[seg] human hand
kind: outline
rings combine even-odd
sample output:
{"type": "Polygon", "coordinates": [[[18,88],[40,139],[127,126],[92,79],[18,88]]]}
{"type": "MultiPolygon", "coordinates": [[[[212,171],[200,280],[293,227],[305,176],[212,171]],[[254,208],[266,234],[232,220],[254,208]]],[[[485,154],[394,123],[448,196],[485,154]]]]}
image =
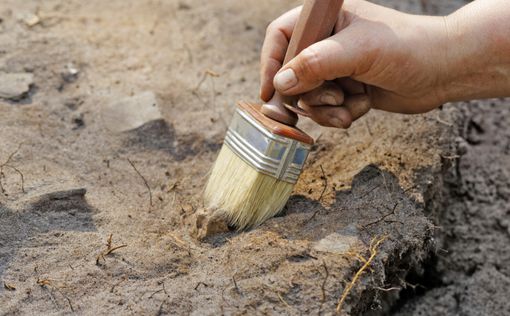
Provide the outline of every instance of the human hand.
{"type": "Polygon", "coordinates": [[[444,18],[410,15],[360,0],[346,0],[342,9],[339,13],[333,36],[308,47],[282,68],[282,64],[291,34],[300,12],[300,7],[286,13],[269,25],[261,54],[261,99],[267,102],[273,94],[275,87],[282,95],[300,95],[299,106],[309,113],[310,117],[321,125],[335,127],[348,128],[352,122],[373,108],[402,113],[421,113],[431,110],[446,101],[445,87],[448,69],[445,52],[448,42],[447,26],[444,18]]]}

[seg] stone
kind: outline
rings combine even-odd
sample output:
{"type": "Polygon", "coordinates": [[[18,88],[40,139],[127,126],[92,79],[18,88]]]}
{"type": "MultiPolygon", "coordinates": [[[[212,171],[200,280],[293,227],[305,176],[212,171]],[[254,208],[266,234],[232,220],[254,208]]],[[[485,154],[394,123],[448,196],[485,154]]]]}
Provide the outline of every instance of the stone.
{"type": "Polygon", "coordinates": [[[349,234],[333,233],[318,241],[313,247],[313,249],[319,252],[326,252],[338,254],[344,254],[348,252],[352,248],[361,243],[357,236],[349,234]]]}
{"type": "Polygon", "coordinates": [[[72,63],[67,63],[69,64],[65,65],[64,69],[61,73],[61,76],[64,81],[64,82],[69,83],[75,82],[78,77],[80,70],[72,63]]]}
{"type": "Polygon", "coordinates": [[[162,116],[159,110],[155,94],[152,92],[148,91],[112,103],[106,106],[102,110],[102,119],[105,126],[112,132],[123,132],[135,129],[149,122],[162,119],[162,116]]]}
{"type": "Polygon", "coordinates": [[[23,21],[28,27],[32,27],[40,23],[41,21],[40,17],[38,15],[31,13],[26,13],[22,18],[23,21]]]}
{"type": "Polygon", "coordinates": [[[0,98],[12,100],[18,100],[23,98],[29,91],[34,79],[32,73],[8,73],[0,72],[0,98]]]}

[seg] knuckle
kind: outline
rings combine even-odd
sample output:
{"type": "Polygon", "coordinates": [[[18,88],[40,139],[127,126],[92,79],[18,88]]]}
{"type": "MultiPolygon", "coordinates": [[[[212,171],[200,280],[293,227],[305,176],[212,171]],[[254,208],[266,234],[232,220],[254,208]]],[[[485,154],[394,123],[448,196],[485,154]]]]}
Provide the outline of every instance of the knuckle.
{"type": "Polygon", "coordinates": [[[308,47],[301,52],[299,61],[298,66],[298,70],[302,75],[310,80],[320,80],[322,73],[323,69],[322,62],[320,56],[320,52],[316,48],[312,47],[308,47]]]}
{"type": "Polygon", "coordinates": [[[273,33],[274,31],[278,29],[278,26],[277,26],[275,21],[271,22],[266,28],[266,36],[273,33]]]}

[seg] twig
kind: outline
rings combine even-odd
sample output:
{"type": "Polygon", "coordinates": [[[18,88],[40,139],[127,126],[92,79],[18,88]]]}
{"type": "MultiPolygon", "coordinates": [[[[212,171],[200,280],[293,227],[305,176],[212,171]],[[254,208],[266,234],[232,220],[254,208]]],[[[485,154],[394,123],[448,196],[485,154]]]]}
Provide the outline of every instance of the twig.
{"type": "Polygon", "coordinates": [[[108,247],[103,251],[98,254],[96,258],[96,265],[100,265],[99,264],[100,259],[103,259],[103,261],[106,261],[105,256],[106,256],[117,250],[121,248],[127,247],[127,244],[123,244],[118,246],[113,247],[112,244],[112,238],[113,234],[110,234],[107,240],[106,246],[108,247]]]}
{"type": "Polygon", "coordinates": [[[51,280],[47,279],[41,279],[38,277],[36,281],[37,284],[46,290],[47,290],[50,296],[50,298],[55,306],[56,308],[60,308],[60,307],[56,301],[55,297],[54,297],[53,293],[49,287],[51,284],[51,280]]]}
{"type": "Polygon", "coordinates": [[[195,285],[194,290],[198,290],[199,286],[202,285],[205,287],[207,287],[209,286],[205,283],[201,281],[199,282],[198,282],[196,286],[195,285]]]}
{"type": "Polygon", "coordinates": [[[451,127],[454,125],[450,122],[448,122],[444,120],[439,117],[439,114],[437,114],[435,118],[436,121],[440,123],[449,127],[451,127]]]}
{"type": "Polygon", "coordinates": [[[367,262],[367,258],[366,260],[364,257],[357,253],[353,251],[350,251],[345,253],[346,256],[350,256],[354,257],[360,261],[360,262],[365,263],[367,262]]]}
{"type": "Polygon", "coordinates": [[[149,195],[149,199],[150,207],[154,206],[153,205],[153,202],[152,193],[151,189],[145,177],[141,174],[132,161],[128,158],[126,159],[135,171],[140,177],[143,181],[148,191],[149,195]]]}
{"type": "Polygon", "coordinates": [[[403,193],[406,193],[418,187],[418,185],[416,184],[404,190],[403,193]]]}
{"type": "Polygon", "coordinates": [[[7,159],[2,165],[3,166],[7,165],[11,160],[14,156],[20,149],[23,144],[24,143],[20,143],[15,151],[10,154],[7,159]]]}
{"type": "Polygon", "coordinates": [[[3,179],[5,175],[4,174],[1,170],[0,168],[0,193],[4,194],[5,192],[5,190],[2,184],[2,177],[3,179]]]}
{"type": "Polygon", "coordinates": [[[112,247],[112,242],[113,234],[110,234],[108,238],[107,239],[107,244],[106,242],[107,249],[111,249],[112,247]]]}
{"type": "Polygon", "coordinates": [[[320,167],[322,174],[322,178],[324,181],[324,186],[322,191],[318,200],[319,202],[321,201],[326,190],[328,186],[328,181],[322,165],[320,165],[320,167]]]}
{"type": "Polygon", "coordinates": [[[17,168],[11,165],[4,165],[4,167],[8,167],[12,169],[19,174],[21,181],[21,189],[23,193],[25,193],[24,184],[24,174],[17,168]]]}
{"type": "MultiPolygon", "coordinates": [[[[224,293],[227,288],[226,286],[221,292],[222,301],[226,303],[227,305],[231,306],[231,304],[230,303],[226,301],[224,293]]],[[[221,314],[224,315],[224,313],[221,314]]],[[[222,307],[223,309],[223,304],[222,307]]]]}
{"type": "Polygon", "coordinates": [[[400,290],[403,288],[399,287],[395,287],[385,288],[379,287],[375,286],[377,287],[373,287],[374,289],[382,291],[387,292],[395,290],[400,290]]]}
{"type": "Polygon", "coordinates": [[[228,126],[228,124],[223,117],[216,107],[216,97],[217,91],[216,93],[215,87],[214,78],[220,77],[220,74],[217,73],[209,69],[206,69],[203,74],[202,77],[196,87],[191,91],[193,95],[195,95],[200,101],[203,105],[207,107],[211,107],[215,110],[225,126],[228,126]],[[202,98],[198,92],[198,91],[207,78],[210,78],[211,90],[211,106],[208,105],[202,98]]]}
{"type": "Polygon", "coordinates": [[[111,253],[116,250],[120,249],[121,248],[127,247],[127,245],[125,244],[118,246],[112,248],[107,251],[104,255],[105,256],[111,253]]]}
{"type": "Polygon", "coordinates": [[[63,294],[63,296],[67,301],[72,312],[74,313],[75,311],[73,307],[72,303],[68,296],[64,295],[61,291],[59,291],[62,296],[63,294]]]}
{"type": "Polygon", "coordinates": [[[232,277],[232,278],[235,288],[238,293],[238,294],[242,295],[242,293],[239,288],[236,281],[235,276],[234,274],[232,277]]]}
{"type": "Polygon", "coordinates": [[[287,308],[292,310],[292,308],[283,298],[280,293],[277,292],[277,295],[280,300],[287,308]]]}
{"type": "Polygon", "coordinates": [[[221,76],[217,73],[209,69],[206,69],[203,74],[199,82],[195,88],[194,87],[193,91],[198,91],[203,83],[206,79],[208,76],[213,77],[219,77],[221,76]]]}
{"type": "Polygon", "coordinates": [[[203,107],[207,107],[207,102],[204,100],[202,98],[198,93],[197,91],[193,90],[191,93],[195,96],[196,96],[199,101],[205,106],[203,107]]]}
{"type": "Polygon", "coordinates": [[[384,220],[388,217],[395,214],[396,207],[398,206],[398,202],[396,202],[396,203],[390,212],[384,215],[380,218],[375,221],[369,223],[362,226],[363,229],[365,229],[370,226],[378,223],[384,220]]]}
{"type": "Polygon", "coordinates": [[[367,191],[365,192],[361,195],[356,198],[360,199],[363,198],[372,192],[379,187],[380,187],[380,184],[376,185],[367,191]]]}
{"type": "Polygon", "coordinates": [[[154,295],[163,291],[165,289],[160,289],[156,291],[151,294],[148,298],[151,299],[154,295]]]}
{"type": "Polygon", "coordinates": [[[322,294],[321,303],[319,309],[319,316],[321,312],[323,305],[326,300],[326,292],[325,288],[327,280],[329,276],[329,271],[327,267],[326,263],[323,259],[323,266],[326,274],[321,285],[321,290],[322,294]]]}
{"type": "Polygon", "coordinates": [[[414,290],[418,287],[420,287],[424,289],[426,289],[426,287],[418,283],[416,284],[412,284],[399,277],[399,280],[404,284],[404,288],[407,289],[408,286],[412,288],[414,290]]]}
{"type": "MultiPolygon", "coordinates": [[[[324,186],[322,191],[319,197],[318,202],[320,203],[326,190],[327,190],[328,185],[328,181],[322,165],[319,165],[322,173],[322,177],[321,177],[324,181],[324,186]]],[[[319,209],[315,211],[311,217],[309,218],[307,222],[309,222],[314,219],[317,214],[319,213],[320,209],[319,207],[319,209]]]]}
{"type": "Polygon", "coordinates": [[[398,224],[404,225],[404,222],[403,222],[399,220],[386,220],[383,222],[388,223],[400,223],[398,224]]]}
{"type": "Polygon", "coordinates": [[[383,236],[378,238],[376,237],[371,241],[369,249],[370,253],[370,256],[364,265],[357,271],[352,280],[345,288],[339,300],[336,308],[336,312],[339,313],[346,298],[364,271],[367,269],[374,259],[378,252],[378,248],[383,241],[388,237],[383,236]]]}
{"type": "Polygon", "coordinates": [[[0,193],[5,193],[5,189],[3,186],[2,182],[2,178],[5,178],[5,174],[3,171],[5,167],[9,167],[10,168],[19,174],[21,179],[21,189],[23,193],[25,193],[24,184],[24,176],[22,172],[17,168],[11,165],[10,163],[14,155],[18,153],[23,143],[19,143],[17,149],[11,153],[8,157],[5,162],[0,165],[0,193]]]}
{"type": "Polygon", "coordinates": [[[110,293],[113,293],[115,288],[119,285],[127,280],[127,277],[122,278],[119,282],[118,282],[113,285],[110,290],[110,293]]]}

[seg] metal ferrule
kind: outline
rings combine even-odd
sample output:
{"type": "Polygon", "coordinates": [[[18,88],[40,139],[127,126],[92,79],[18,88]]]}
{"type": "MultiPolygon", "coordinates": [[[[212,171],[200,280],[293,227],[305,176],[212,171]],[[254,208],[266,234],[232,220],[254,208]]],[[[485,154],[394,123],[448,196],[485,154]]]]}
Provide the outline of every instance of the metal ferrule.
{"type": "Polygon", "coordinates": [[[250,115],[238,108],[235,113],[225,138],[225,144],[247,163],[258,171],[286,182],[292,183],[296,183],[301,172],[311,147],[310,145],[288,138],[279,136],[272,133],[250,115]]]}

